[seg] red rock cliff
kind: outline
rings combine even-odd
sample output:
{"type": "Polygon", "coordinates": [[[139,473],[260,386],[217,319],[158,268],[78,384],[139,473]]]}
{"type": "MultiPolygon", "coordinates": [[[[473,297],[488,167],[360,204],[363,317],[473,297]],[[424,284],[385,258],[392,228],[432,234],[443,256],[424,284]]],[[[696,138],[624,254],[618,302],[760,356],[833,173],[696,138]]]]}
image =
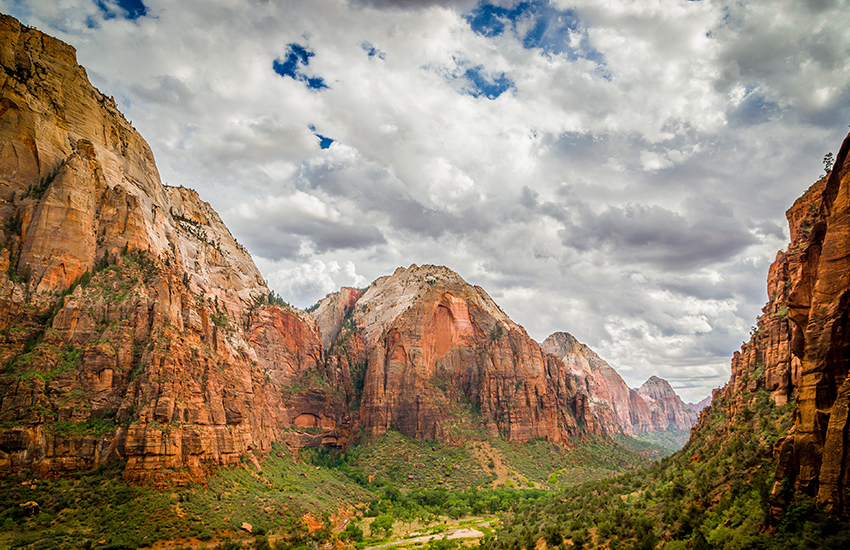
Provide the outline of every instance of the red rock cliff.
{"type": "MultiPolygon", "coordinates": [[[[815,183],[787,212],[792,242],[785,252],[779,252],[768,273],[768,301],[749,339],[733,357],[730,381],[725,387],[714,392],[712,407],[724,408],[729,419],[737,418],[745,408],[744,395],[764,389],[768,391],[777,406],[796,401],[793,424],[788,434],[776,442],[775,455],[778,460],[773,495],[775,513],[788,504],[783,500],[788,494],[782,486],[792,486],[796,493],[815,497],[821,505],[841,513],[848,513],[847,493],[850,481],[850,443],[847,436],[850,411],[850,383],[847,375],[850,368],[850,324],[848,320],[850,296],[850,164],[848,160],[849,135],[842,146],[830,175],[815,183]]],[[[710,430],[701,417],[696,430],[710,430]]]]}
{"type": "Polygon", "coordinates": [[[561,358],[581,390],[587,393],[591,410],[598,423],[609,433],[623,433],[631,435],[653,431],[662,431],[672,428],[679,430],[688,430],[696,423],[697,414],[681,401],[666,381],[652,376],[638,392],[629,387],[616,371],[587,346],[578,342],[571,334],[559,332],[549,336],[541,345],[546,352],[561,358]]]}
{"type": "Polygon", "coordinates": [[[328,443],[344,441],[345,431],[337,432],[334,404],[321,390],[292,390],[303,377],[323,376],[324,356],[318,326],[307,314],[268,304],[268,288],[245,249],[235,241],[216,213],[191,190],[162,186],[148,145],[116,109],[114,102],[90,85],[70,46],[18,23],[12,17],[0,16],[0,226],[4,245],[0,257],[0,426],[0,473],[28,469],[43,473],[85,469],[116,458],[127,457],[126,478],[154,478],[162,468],[189,468],[200,473],[206,464],[237,462],[243,453],[269,448],[271,440],[304,439],[289,428],[322,426],[328,443]]]}
{"type": "Polygon", "coordinates": [[[480,427],[513,441],[524,442],[540,436],[560,442],[586,429],[599,429],[588,409],[586,396],[578,391],[560,359],[546,353],[517,325],[510,320],[481,288],[469,285],[455,273],[444,267],[414,265],[407,269],[399,268],[393,275],[378,279],[356,300],[350,317],[353,328],[342,334],[344,342],[332,356],[334,364],[360,364],[362,392],[359,420],[369,433],[380,434],[392,428],[412,437],[451,441],[457,427],[480,427]],[[360,358],[350,358],[349,346],[360,358]]]}

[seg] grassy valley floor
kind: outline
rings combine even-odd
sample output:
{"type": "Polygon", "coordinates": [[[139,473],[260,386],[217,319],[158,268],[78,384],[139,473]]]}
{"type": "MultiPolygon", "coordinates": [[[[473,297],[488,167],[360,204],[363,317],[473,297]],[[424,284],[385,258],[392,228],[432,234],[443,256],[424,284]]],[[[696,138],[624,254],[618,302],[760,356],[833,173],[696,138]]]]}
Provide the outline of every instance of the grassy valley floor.
{"type": "Polygon", "coordinates": [[[520,445],[493,438],[468,439],[455,445],[413,440],[392,431],[381,437],[366,440],[345,453],[324,449],[304,449],[297,457],[281,444],[258,463],[246,455],[242,468],[220,469],[201,483],[163,490],[127,484],[121,480],[122,464],[52,480],[37,479],[30,475],[11,475],[0,478],[0,548],[56,549],[97,548],[101,549],[235,547],[242,542],[260,547],[296,548],[321,545],[336,540],[363,548],[414,537],[400,546],[453,545],[439,538],[425,542],[421,537],[474,528],[486,537],[503,513],[517,513],[560,488],[621,474],[652,463],[649,459],[601,437],[592,437],[563,446],[540,440],[520,445]]]}

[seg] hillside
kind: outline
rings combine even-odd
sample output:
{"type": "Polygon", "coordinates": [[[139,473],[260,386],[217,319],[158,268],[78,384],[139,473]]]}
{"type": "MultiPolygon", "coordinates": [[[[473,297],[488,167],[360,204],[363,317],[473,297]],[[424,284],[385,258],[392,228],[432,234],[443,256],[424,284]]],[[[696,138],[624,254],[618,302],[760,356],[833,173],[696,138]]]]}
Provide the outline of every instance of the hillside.
{"type": "Polygon", "coordinates": [[[682,450],[643,471],[579,486],[512,516],[487,546],[498,549],[555,547],[567,539],[575,546],[596,545],[609,548],[846,548],[850,543],[846,506],[848,439],[846,435],[847,407],[845,397],[850,341],[847,324],[850,281],[850,247],[847,240],[850,217],[850,163],[847,158],[850,142],[847,136],[830,175],[816,182],[787,212],[792,241],[787,250],[779,253],[768,274],[768,301],[748,342],[733,356],[730,383],[714,392],[712,403],[703,411],[689,441],[682,450]]]}

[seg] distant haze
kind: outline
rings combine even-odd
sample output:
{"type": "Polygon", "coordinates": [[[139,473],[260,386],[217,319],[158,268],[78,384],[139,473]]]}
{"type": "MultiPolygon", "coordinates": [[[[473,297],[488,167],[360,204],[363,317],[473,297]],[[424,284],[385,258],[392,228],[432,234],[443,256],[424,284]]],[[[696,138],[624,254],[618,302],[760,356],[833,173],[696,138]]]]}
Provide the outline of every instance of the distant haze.
{"type": "Polygon", "coordinates": [[[164,183],[193,187],[216,209],[279,295],[302,308],[342,285],[361,287],[402,265],[445,264],[485,290],[539,342],[554,331],[568,331],[587,344],[636,387],[653,374],[665,378],[686,401],[698,401],[728,380],[730,356],[747,337],[764,302],[767,267],[788,240],[784,212],[823,171],[823,155],[837,150],[850,122],[850,47],[846,2],[789,0],[748,2],[692,1],[385,1],[63,0],[0,1],[0,10],[74,45],[93,83],[115,101],[153,148],[164,183]]]}

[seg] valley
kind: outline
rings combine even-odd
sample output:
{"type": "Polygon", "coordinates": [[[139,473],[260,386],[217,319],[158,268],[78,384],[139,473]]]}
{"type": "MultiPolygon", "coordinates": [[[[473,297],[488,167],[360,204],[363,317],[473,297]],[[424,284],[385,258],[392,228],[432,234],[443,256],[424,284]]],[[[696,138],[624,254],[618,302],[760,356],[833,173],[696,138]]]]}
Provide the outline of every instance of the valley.
{"type": "Polygon", "coordinates": [[[841,548],[850,543],[848,527],[850,358],[850,185],[849,138],[842,146],[831,172],[813,185],[787,212],[792,244],[776,258],[768,275],[769,301],[747,341],[733,357],[730,382],[698,406],[685,403],[665,380],[655,376],[631,389],[612,366],[566,331],[555,332],[539,344],[484,291],[445,266],[411,264],[359,288],[343,287],[304,311],[293,307],[270,289],[251,257],[208,203],[190,188],[163,185],[149,146],[109,98],[92,86],[72,47],[6,16],[0,16],[0,232],[0,549],[273,548],[290,550],[400,548],[447,550],[466,544],[489,550],[576,548],[841,548]]]}

